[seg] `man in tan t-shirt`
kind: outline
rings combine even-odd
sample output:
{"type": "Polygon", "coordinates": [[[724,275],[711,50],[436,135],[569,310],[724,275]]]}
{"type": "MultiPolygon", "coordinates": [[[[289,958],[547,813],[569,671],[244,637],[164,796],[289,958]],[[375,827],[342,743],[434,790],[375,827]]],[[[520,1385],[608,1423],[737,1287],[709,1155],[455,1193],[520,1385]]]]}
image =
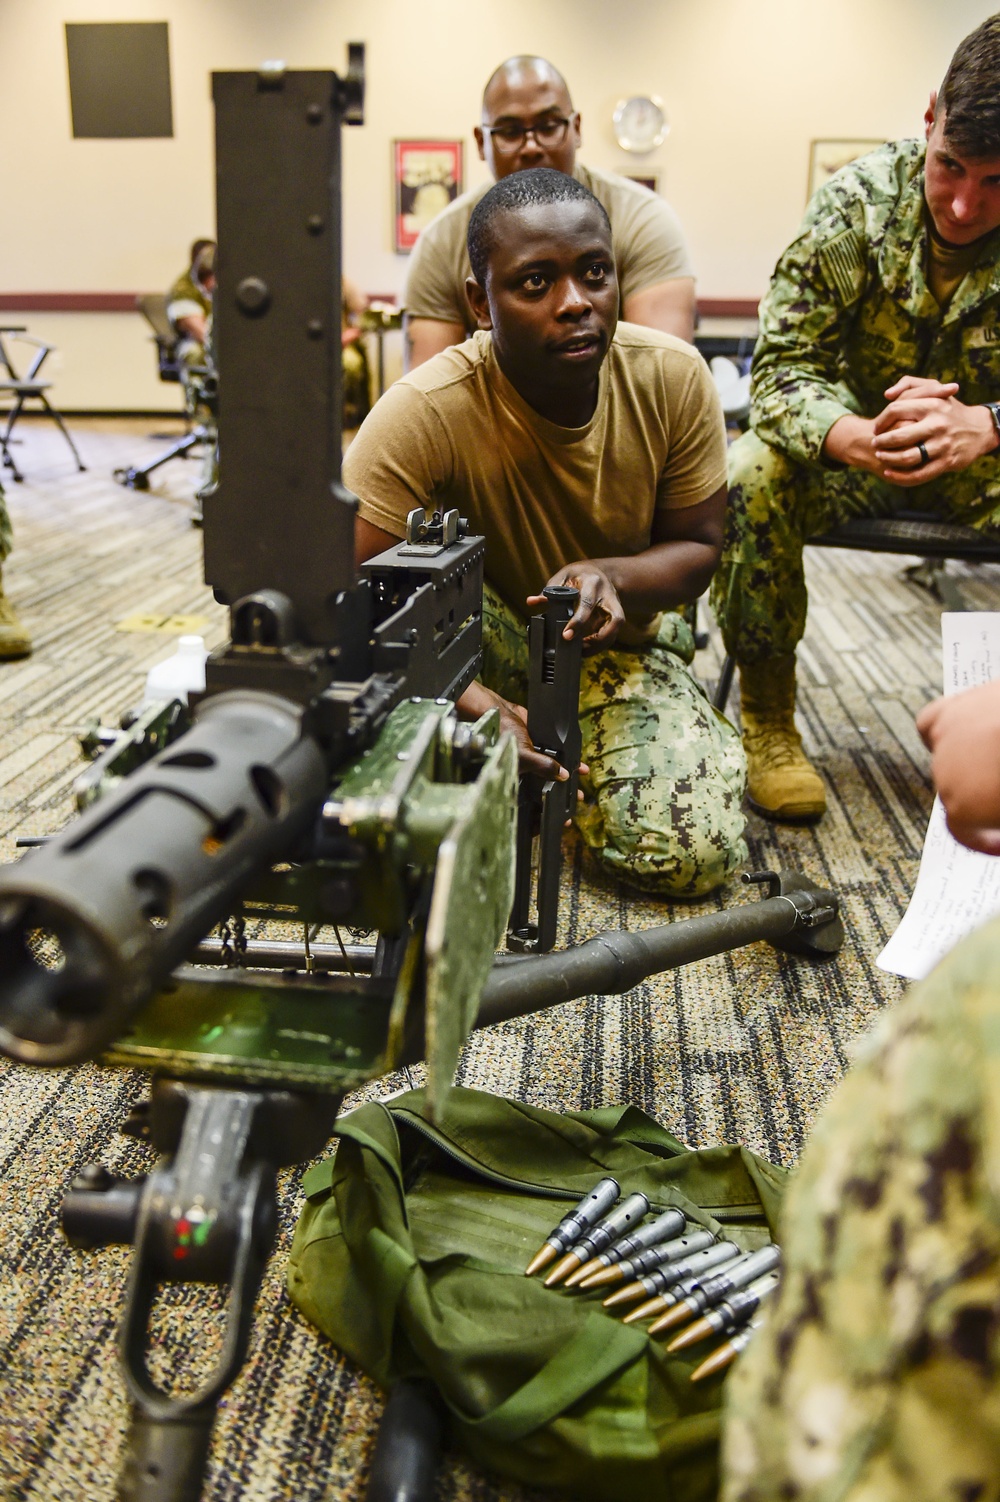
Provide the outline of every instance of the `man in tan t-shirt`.
{"type": "MultiPolygon", "coordinates": [[[[695,279],[680,223],[668,203],[646,188],[616,174],[603,173],[575,161],[580,141],[580,114],[574,110],[565,80],[551,64],[540,58],[520,56],[509,59],[494,72],[483,93],[482,122],[474,131],[480,155],[497,181],[518,171],[545,166],[576,176],[600,200],[610,219],[624,319],[692,340],[694,327],[695,279]]],[[[405,362],[408,371],[467,336],[476,323],[464,290],[471,271],[465,244],[471,212],[489,189],[484,185],[461,196],[426,227],[419,238],[411,258],[403,301],[406,317],[405,362]]]]}
{"type": "Polygon", "coordinates": [[[715,568],[721,546],[726,497],[724,428],[719,400],[705,364],[693,348],[668,335],[617,323],[618,291],[608,216],[589,190],[567,175],[541,168],[510,176],[493,187],[471,215],[468,244],[475,275],[467,288],[480,331],[392,386],[365,421],[345,459],[344,480],[361,497],[356,536],[360,562],[404,536],[406,515],[413,507],[457,508],[486,539],[483,673],[459,701],[460,712],[473,719],[494,706],[518,740],[522,769],[558,776],[558,766],[532,746],[526,731],[527,620],[545,584],[573,584],[582,598],[567,631],[583,633],[585,652],[581,700],[585,800],[576,817],[582,836],[610,871],[635,885],[664,894],[695,895],[723,882],[742,861],[744,761],[736,731],[712,707],[686,668],[695,650],[690,630],[674,607],[699,597],[715,568]]]}

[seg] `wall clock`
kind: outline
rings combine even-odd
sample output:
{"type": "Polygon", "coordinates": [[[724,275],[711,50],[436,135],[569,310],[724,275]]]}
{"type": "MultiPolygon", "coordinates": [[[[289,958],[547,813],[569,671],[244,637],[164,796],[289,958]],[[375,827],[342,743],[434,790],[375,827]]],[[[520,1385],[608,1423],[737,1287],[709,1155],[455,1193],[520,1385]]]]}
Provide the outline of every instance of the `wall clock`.
{"type": "Polygon", "coordinates": [[[668,133],[669,127],[660,98],[654,96],[636,95],[618,102],[613,115],[613,127],[618,144],[625,150],[637,154],[647,153],[662,143],[668,133]]]}

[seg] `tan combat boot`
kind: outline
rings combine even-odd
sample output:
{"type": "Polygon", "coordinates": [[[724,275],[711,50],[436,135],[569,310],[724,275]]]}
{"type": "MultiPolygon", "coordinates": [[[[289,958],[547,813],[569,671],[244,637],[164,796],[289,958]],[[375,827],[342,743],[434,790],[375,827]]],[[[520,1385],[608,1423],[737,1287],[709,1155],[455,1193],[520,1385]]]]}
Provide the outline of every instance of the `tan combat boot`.
{"type": "Polygon", "coordinates": [[[824,783],[803,752],[801,738],[795,726],[795,659],[793,654],[740,668],[743,740],[748,762],[748,799],[755,810],[771,820],[792,822],[819,819],[827,808],[824,783]]]}
{"type": "Polygon", "coordinates": [[[12,660],[30,655],[32,648],[30,636],[3,591],[2,581],[0,581],[0,660],[12,660]]]}

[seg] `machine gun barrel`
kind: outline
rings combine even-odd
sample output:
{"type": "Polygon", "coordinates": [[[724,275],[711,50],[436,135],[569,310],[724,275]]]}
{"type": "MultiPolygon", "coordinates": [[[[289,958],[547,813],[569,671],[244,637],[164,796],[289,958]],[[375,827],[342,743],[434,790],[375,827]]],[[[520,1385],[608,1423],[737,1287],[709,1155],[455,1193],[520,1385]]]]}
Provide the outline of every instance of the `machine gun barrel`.
{"type": "Polygon", "coordinates": [[[193,728],[41,847],[0,873],[0,1050],[23,1062],[57,1066],[81,1062],[106,1046],[212,926],[232,911],[244,887],[264,865],[277,859],[315,819],[326,790],[326,763],[320,746],[303,728],[303,709],[277,695],[235,690],[204,701],[193,728]]]}
{"type": "Polygon", "coordinates": [[[484,988],[475,1026],[488,1026],[592,994],[622,994],[652,975],[763,939],[791,952],[820,955],[836,953],[844,939],[835,896],[794,873],[761,873],[748,880],[769,882],[771,895],[760,901],[634,933],[604,932],[570,950],[535,956],[509,956],[494,965],[484,988]]]}

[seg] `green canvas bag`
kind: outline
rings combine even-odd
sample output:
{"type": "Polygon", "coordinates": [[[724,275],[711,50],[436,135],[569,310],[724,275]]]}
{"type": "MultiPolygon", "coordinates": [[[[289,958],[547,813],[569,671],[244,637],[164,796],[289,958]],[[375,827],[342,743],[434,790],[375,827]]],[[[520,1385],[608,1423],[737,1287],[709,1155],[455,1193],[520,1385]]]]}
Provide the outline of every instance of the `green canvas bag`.
{"type": "Polygon", "coordinates": [[[553,1487],[576,1498],[612,1502],[628,1497],[676,1502],[705,1502],[716,1496],[720,1381],[692,1385],[688,1377],[705,1350],[672,1357],[638,1325],[628,1326],[601,1307],[599,1296],[566,1293],[524,1276],[524,1267],[560,1218],[607,1173],[618,1179],[623,1195],[642,1190],[656,1212],[675,1205],[694,1220],[750,1249],[772,1240],[786,1173],[737,1145],[690,1151],[650,1118],[632,1106],[556,1114],[478,1091],[452,1088],[440,1124],[432,1122],[423,1090],[359,1108],[338,1122],[339,1150],[305,1175],[306,1202],[293,1242],[287,1287],[297,1307],[384,1388],[402,1377],[429,1376],[447,1403],[451,1436],[479,1463],[531,1485],[553,1487]]]}

